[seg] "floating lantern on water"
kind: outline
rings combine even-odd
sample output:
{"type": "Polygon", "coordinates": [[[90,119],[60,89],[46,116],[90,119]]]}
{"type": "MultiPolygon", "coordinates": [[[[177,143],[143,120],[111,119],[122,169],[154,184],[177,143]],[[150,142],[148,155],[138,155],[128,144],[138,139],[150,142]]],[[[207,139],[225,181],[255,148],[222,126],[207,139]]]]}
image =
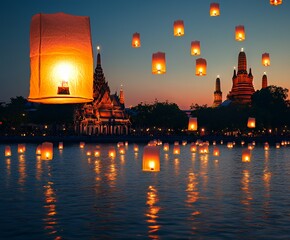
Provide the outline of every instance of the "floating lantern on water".
{"type": "Polygon", "coordinates": [[[207,63],[205,59],[201,58],[197,58],[199,59],[196,59],[196,76],[205,76],[206,74],[207,67],[207,63]]]}
{"type": "Polygon", "coordinates": [[[178,145],[174,145],[173,148],[173,154],[176,155],[180,154],[180,146],[178,145]]]}
{"type": "Polygon", "coordinates": [[[37,146],[36,151],[36,155],[41,155],[41,151],[42,145],[41,144],[37,146]]]}
{"type": "Polygon", "coordinates": [[[92,151],[91,150],[87,150],[86,153],[87,156],[92,156],[92,151]]]}
{"type": "Polygon", "coordinates": [[[192,143],[190,146],[190,151],[192,152],[196,152],[197,151],[197,147],[195,143],[192,143]]]}
{"type": "Polygon", "coordinates": [[[25,144],[18,144],[18,153],[20,154],[24,154],[26,150],[25,144]]]}
{"type": "Polygon", "coordinates": [[[214,147],[216,145],[216,141],[213,141],[212,145],[213,144],[214,147]]]}
{"type": "Polygon", "coordinates": [[[132,47],[135,48],[139,48],[141,45],[140,34],[136,32],[136,33],[133,34],[132,41],[132,47]]]}
{"type": "Polygon", "coordinates": [[[122,142],[118,142],[117,145],[118,148],[125,145],[124,144],[123,142],[122,142]]]}
{"type": "Polygon", "coordinates": [[[5,146],[5,149],[4,153],[5,157],[10,157],[12,155],[10,146],[5,146]]]}
{"type": "Polygon", "coordinates": [[[250,143],[248,145],[248,149],[251,150],[255,149],[254,148],[254,145],[250,143]]]}
{"type": "Polygon", "coordinates": [[[164,143],[163,148],[163,150],[167,152],[168,150],[169,152],[169,143],[164,143]]]}
{"type": "Polygon", "coordinates": [[[213,17],[221,15],[220,14],[220,8],[219,3],[211,3],[210,6],[210,16],[214,16],[213,17]]]}
{"type": "Polygon", "coordinates": [[[85,146],[85,142],[80,142],[80,145],[79,145],[82,150],[85,146]]]}
{"type": "Polygon", "coordinates": [[[143,171],[151,171],[155,172],[160,171],[160,147],[156,146],[145,146],[143,150],[143,171]]]}
{"type": "Polygon", "coordinates": [[[220,151],[218,147],[214,147],[213,150],[213,156],[219,156],[220,155],[220,151]]]}
{"type": "Polygon", "coordinates": [[[41,149],[41,160],[52,160],[53,156],[53,143],[49,142],[44,142],[43,144],[42,142],[41,149]]]}
{"type": "Polygon", "coordinates": [[[185,140],[182,141],[182,146],[186,146],[187,145],[187,141],[185,140]]]}
{"type": "Polygon", "coordinates": [[[201,51],[200,46],[200,41],[192,41],[191,44],[191,55],[196,56],[200,55],[201,51]]]}
{"type": "Polygon", "coordinates": [[[153,53],[152,58],[152,74],[162,74],[166,73],[166,62],[165,53],[161,52],[156,52],[158,53],[153,53]]]}
{"type": "Polygon", "coordinates": [[[95,149],[94,152],[94,156],[96,157],[100,157],[101,154],[100,149],[95,149]]]}
{"type": "Polygon", "coordinates": [[[282,0],[270,0],[270,4],[274,6],[276,6],[282,4],[282,0]]]}
{"type": "Polygon", "coordinates": [[[89,17],[76,16],[63,13],[47,14],[40,13],[33,16],[32,18],[30,32],[30,64],[31,68],[29,101],[34,102],[53,104],[74,103],[81,103],[93,101],[93,56],[90,23],[89,17]]]}
{"type": "Polygon", "coordinates": [[[244,41],[245,39],[245,30],[243,25],[238,25],[240,26],[236,26],[235,29],[235,39],[238,41],[244,41]]]}
{"type": "Polygon", "coordinates": [[[264,145],[264,150],[267,151],[269,150],[269,146],[268,142],[265,142],[264,145]]]}
{"type": "Polygon", "coordinates": [[[59,142],[58,147],[59,150],[63,150],[63,142],[59,142]]]}
{"type": "Polygon", "coordinates": [[[245,141],[242,140],[241,143],[242,147],[245,143],[245,141]]]}
{"type": "Polygon", "coordinates": [[[126,147],[122,146],[120,147],[119,148],[119,154],[124,155],[125,153],[125,148],[126,147]]]}
{"type": "Polygon", "coordinates": [[[174,31],[174,36],[180,37],[184,35],[184,22],[181,20],[176,20],[174,23],[173,29],[174,31]]]}
{"type": "Polygon", "coordinates": [[[248,119],[247,127],[250,128],[255,128],[256,124],[255,119],[256,118],[250,117],[248,119]]]}
{"type": "Polygon", "coordinates": [[[190,117],[189,119],[188,126],[188,130],[191,131],[196,131],[198,126],[197,119],[196,117],[190,117]]]}
{"type": "Polygon", "coordinates": [[[233,142],[228,142],[227,145],[228,148],[232,149],[234,145],[233,146],[233,142]]]}
{"type": "Polygon", "coordinates": [[[279,149],[280,147],[280,143],[276,143],[276,148],[279,149]]]}
{"type": "Polygon", "coordinates": [[[139,148],[137,144],[136,145],[135,143],[133,148],[135,153],[137,153],[139,150],[139,148]]]}
{"type": "Polygon", "coordinates": [[[270,66],[270,57],[269,53],[263,53],[262,56],[262,64],[265,66],[270,66]]]}
{"type": "Polygon", "coordinates": [[[251,154],[250,150],[246,149],[245,148],[242,152],[242,162],[250,162],[251,160],[251,154]]]}

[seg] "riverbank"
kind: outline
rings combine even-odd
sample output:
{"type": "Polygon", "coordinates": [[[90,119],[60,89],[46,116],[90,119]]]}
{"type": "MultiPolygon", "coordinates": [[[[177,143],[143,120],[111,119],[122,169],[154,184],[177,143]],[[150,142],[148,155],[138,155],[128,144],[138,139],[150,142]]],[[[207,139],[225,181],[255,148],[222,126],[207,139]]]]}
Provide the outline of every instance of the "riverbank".
{"type": "Polygon", "coordinates": [[[19,136],[0,136],[0,144],[15,143],[34,143],[51,142],[56,143],[60,142],[69,143],[77,143],[81,142],[92,143],[112,143],[123,142],[127,141],[129,143],[147,143],[152,140],[157,139],[161,140],[163,142],[173,143],[176,141],[182,142],[181,141],[193,142],[199,139],[211,142],[215,141],[219,144],[222,140],[224,143],[236,141],[234,142],[239,143],[242,141],[245,141],[245,143],[253,142],[260,143],[268,142],[270,144],[274,144],[278,142],[286,141],[290,141],[290,137],[280,136],[269,136],[249,137],[215,136],[205,136],[201,137],[188,135],[188,136],[183,135],[161,136],[134,136],[130,135],[126,136],[125,135],[121,136],[25,136],[27,137],[19,136]]]}

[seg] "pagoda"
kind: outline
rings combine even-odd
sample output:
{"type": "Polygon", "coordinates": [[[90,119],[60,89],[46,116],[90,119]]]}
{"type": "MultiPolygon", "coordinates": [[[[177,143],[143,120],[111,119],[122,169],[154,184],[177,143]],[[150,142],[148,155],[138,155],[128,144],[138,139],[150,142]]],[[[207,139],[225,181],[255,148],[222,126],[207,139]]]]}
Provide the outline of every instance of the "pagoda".
{"type": "Polygon", "coordinates": [[[121,88],[119,96],[118,96],[117,92],[111,95],[110,90],[108,83],[105,78],[101,64],[101,57],[100,52],[98,52],[97,59],[97,65],[95,69],[94,75],[93,86],[93,101],[88,103],[82,104],[75,112],[74,122],[75,128],[76,133],[83,135],[125,135],[129,134],[131,124],[128,115],[125,111],[125,101],[124,92],[122,88],[121,88]]]}
{"type": "Polygon", "coordinates": [[[238,57],[238,69],[237,73],[235,68],[234,71],[232,79],[232,88],[228,95],[227,94],[227,99],[231,100],[233,103],[246,104],[250,104],[251,102],[251,97],[252,95],[255,91],[253,85],[253,77],[252,72],[250,67],[249,72],[248,74],[247,71],[247,64],[246,55],[244,51],[242,49],[238,57]]]}
{"type": "Polygon", "coordinates": [[[222,102],[222,96],[221,87],[220,78],[218,77],[217,76],[216,81],[214,95],[214,102],[212,106],[213,107],[218,107],[222,102]]]}

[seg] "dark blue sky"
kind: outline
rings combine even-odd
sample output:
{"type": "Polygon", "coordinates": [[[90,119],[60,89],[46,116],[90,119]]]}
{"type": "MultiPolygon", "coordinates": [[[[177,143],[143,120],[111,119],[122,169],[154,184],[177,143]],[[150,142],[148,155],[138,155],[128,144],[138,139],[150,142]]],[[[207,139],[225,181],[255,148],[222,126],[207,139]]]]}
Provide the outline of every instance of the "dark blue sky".
{"type": "Polygon", "coordinates": [[[49,13],[64,12],[70,14],[90,17],[93,47],[101,45],[102,64],[105,75],[112,92],[119,90],[122,83],[125,91],[126,105],[135,105],[141,102],[152,102],[156,98],[161,101],[167,100],[177,103],[182,109],[189,108],[191,103],[206,104],[212,105],[213,99],[214,83],[217,75],[220,75],[224,100],[231,87],[232,68],[237,65],[237,57],[242,46],[247,54],[248,67],[252,67],[255,89],[260,89],[263,72],[267,72],[269,84],[277,85],[290,89],[290,82],[288,70],[290,66],[289,58],[290,54],[290,2],[285,0],[280,7],[269,6],[269,0],[220,0],[221,15],[217,17],[209,17],[209,6],[212,1],[202,0],[134,0],[15,0],[6,0],[1,2],[1,43],[0,100],[8,102],[10,97],[21,96],[27,97],[29,93],[30,63],[29,54],[29,34],[31,17],[38,12],[49,13]],[[190,55],[190,42],[198,39],[201,43],[201,56],[208,61],[207,77],[195,77],[195,57],[190,55]],[[166,75],[151,75],[151,61],[152,53],[162,51],[166,53],[167,71],[166,75]],[[183,19],[185,26],[185,36],[181,38],[173,37],[173,22],[178,19],[183,19]],[[246,30],[246,41],[237,43],[234,39],[234,29],[236,25],[244,25],[246,30]],[[136,49],[131,48],[131,40],[133,32],[140,32],[142,48],[136,49]],[[261,54],[269,51],[271,59],[271,66],[266,68],[261,63],[261,54]]]}

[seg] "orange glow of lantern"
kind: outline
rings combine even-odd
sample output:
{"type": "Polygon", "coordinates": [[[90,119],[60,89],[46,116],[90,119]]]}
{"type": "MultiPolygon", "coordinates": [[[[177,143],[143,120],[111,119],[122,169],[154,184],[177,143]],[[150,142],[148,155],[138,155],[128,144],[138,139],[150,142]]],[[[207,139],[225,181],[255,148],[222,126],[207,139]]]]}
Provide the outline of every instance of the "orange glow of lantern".
{"type": "Polygon", "coordinates": [[[147,171],[154,172],[160,171],[160,147],[156,146],[145,146],[143,150],[143,164],[142,162],[143,167],[143,171],[147,171]]]}
{"type": "Polygon", "coordinates": [[[199,59],[196,59],[196,76],[205,76],[206,74],[207,67],[207,63],[205,59],[201,58],[197,58],[199,59]]]}
{"type": "Polygon", "coordinates": [[[30,31],[30,66],[31,70],[30,81],[30,93],[28,99],[29,101],[49,104],[80,103],[89,102],[93,100],[93,56],[90,23],[89,17],[76,16],[63,13],[47,14],[38,13],[32,17],[30,31]]]}
{"type": "Polygon", "coordinates": [[[96,157],[100,157],[100,149],[95,149],[94,152],[94,156],[96,157]]]}
{"type": "Polygon", "coordinates": [[[63,150],[63,142],[59,142],[58,147],[59,150],[63,150]]]}
{"type": "Polygon", "coordinates": [[[248,145],[248,149],[251,150],[255,149],[254,148],[254,145],[250,143],[248,145]]]}
{"type": "Polygon", "coordinates": [[[37,146],[36,151],[36,155],[41,155],[41,149],[42,145],[41,144],[37,146]]]}
{"type": "Polygon", "coordinates": [[[163,148],[163,150],[167,152],[168,150],[169,152],[169,143],[164,143],[163,148]]]}
{"type": "Polygon", "coordinates": [[[174,145],[173,148],[173,154],[176,155],[180,154],[180,146],[178,145],[174,145]]]}
{"type": "Polygon", "coordinates": [[[270,4],[274,6],[276,6],[282,4],[282,0],[270,0],[270,4]]]}
{"type": "Polygon", "coordinates": [[[198,126],[197,119],[196,117],[190,117],[189,119],[188,126],[188,130],[191,131],[196,131],[198,126]]]}
{"type": "Polygon", "coordinates": [[[18,144],[18,153],[20,154],[24,154],[26,150],[26,148],[24,144],[18,144]]]}
{"type": "Polygon", "coordinates": [[[166,62],[165,53],[161,52],[156,52],[158,53],[153,53],[152,58],[152,74],[162,74],[166,73],[166,62]]]}
{"type": "Polygon", "coordinates": [[[5,157],[10,157],[12,155],[10,146],[5,146],[5,149],[4,153],[5,157]]]}
{"type": "Polygon", "coordinates": [[[126,147],[123,146],[119,147],[119,154],[120,154],[124,155],[125,153],[125,148],[126,147]]]}
{"type": "Polygon", "coordinates": [[[255,118],[249,117],[248,120],[247,127],[250,128],[255,128],[256,125],[255,118]]]}
{"type": "Polygon", "coordinates": [[[197,151],[197,147],[195,143],[192,143],[190,146],[190,151],[192,152],[196,152],[197,151]]]}
{"type": "Polygon", "coordinates": [[[264,150],[267,151],[268,151],[270,147],[269,148],[269,144],[270,143],[266,142],[264,144],[264,150]]]}
{"type": "Polygon", "coordinates": [[[43,144],[42,142],[41,149],[41,160],[52,160],[53,158],[53,143],[49,142],[44,142],[43,144]]]}
{"type": "Polygon", "coordinates": [[[136,145],[135,143],[133,148],[135,153],[137,153],[139,150],[139,148],[137,144],[136,145]]]}
{"type": "Polygon", "coordinates": [[[174,31],[174,36],[180,37],[184,35],[184,22],[181,20],[176,20],[174,23],[173,29],[174,31]]]}
{"type": "Polygon", "coordinates": [[[243,25],[238,25],[240,26],[236,26],[235,29],[235,39],[238,41],[244,41],[245,39],[245,29],[243,25]]]}
{"type": "Polygon", "coordinates": [[[140,34],[136,32],[136,33],[133,34],[132,41],[132,47],[135,48],[139,48],[141,45],[140,34]]]}
{"type": "Polygon", "coordinates": [[[186,146],[187,145],[187,141],[185,140],[182,141],[182,146],[186,146]]]}
{"type": "Polygon", "coordinates": [[[220,8],[219,3],[211,3],[210,6],[210,16],[219,16],[220,14],[220,8]]]}
{"type": "Polygon", "coordinates": [[[122,142],[118,142],[117,145],[118,148],[125,145],[124,144],[123,142],[122,142]]]}
{"type": "Polygon", "coordinates": [[[108,153],[109,157],[114,158],[116,155],[116,151],[114,147],[110,147],[108,153]]]}
{"type": "Polygon", "coordinates": [[[269,53],[263,53],[262,56],[262,64],[265,66],[270,66],[270,57],[269,53]]]}
{"type": "Polygon", "coordinates": [[[79,145],[82,150],[85,146],[85,142],[80,142],[80,145],[79,145]]]}
{"type": "Polygon", "coordinates": [[[91,150],[87,150],[86,153],[87,156],[92,156],[92,151],[91,150]]]}
{"type": "Polygon", "coordinates": [[[234,145],[233,146],[233,142],[228,142],[227,145],[228,148],[231,149],[232,149],[234,145]]]}
{"type": "Polygon", "coordinates": [[[200,41],[192,41],[191,44],[191,55],[196,56],[200,55],[201,51],[200,46],[200,41]]]}
{"type": "Polygon", "coordinates": [[[220,156],[220,151],[218,147],[214,147],[213,152],[213,156],[220,156]]]}
{"type": "Polygon", "coordinates": [[[276,148],[279,149],[280,147],[280,143],[276,143],[276,148]]]}
{"type": "Polygon", "coordinates": [[[250,162],[251,160],[251,154],[250,150],[246,149],[244,149],[242,153],[242,162],[250,162]]]}

